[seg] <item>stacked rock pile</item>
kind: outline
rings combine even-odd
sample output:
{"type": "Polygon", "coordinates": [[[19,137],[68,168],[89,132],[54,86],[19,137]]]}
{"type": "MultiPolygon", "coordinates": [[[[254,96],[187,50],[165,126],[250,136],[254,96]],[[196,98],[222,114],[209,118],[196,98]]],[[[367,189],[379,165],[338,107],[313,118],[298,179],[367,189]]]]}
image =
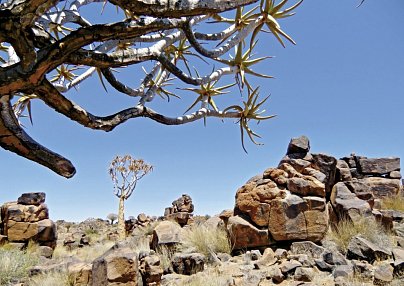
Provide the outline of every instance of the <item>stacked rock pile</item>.
{"type": "Polygon", "coordinates": [[[23,247],[27,245],[30,240],[37,243],[41,246],[46,246],[52,248],[56,247],[57,234],[55,225],[53,221],[49,219],[49,213],[47,205],[45,203],[45,193],[38,192],[40,193],[26,193],[21,195],[16,202],[9,202],[2,205],[1,210],[1,233],[3,236],[3,240],[7,239],[10,244],[16,246],[23,247]]]}
{"type": "Polygon", "coordinates": [[[164,215],[165,219],[169,220],[173,220],[175,221],[182,226],[189,224],[192,222],[193,213],[194,209],[194,206],[192,202],[192,198],[188,195],[184,193],[181,197],[176,200],[172,202],[172,206],[165,209],[164,215]]]}

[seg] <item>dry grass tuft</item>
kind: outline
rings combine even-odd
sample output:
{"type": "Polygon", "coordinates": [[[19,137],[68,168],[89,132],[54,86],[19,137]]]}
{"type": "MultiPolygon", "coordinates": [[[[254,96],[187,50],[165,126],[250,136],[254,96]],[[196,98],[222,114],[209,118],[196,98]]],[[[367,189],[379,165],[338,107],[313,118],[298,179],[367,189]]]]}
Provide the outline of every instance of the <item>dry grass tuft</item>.
{"type": "Polygon", "coordinates": [[[27,286],[73,286],[74,282],[69,278],[68,273],[64,272],[52,272],[48,273],[37,275],[29,279],[27,286]]]}
{"type": "Polygon", "coordinates": [[[175,249],[172,249],[174,248],[163,245],[161,246],[160,246],[156,249],[156,253],[159,257],[160,259],[160,263],[163,269],[166,270],[170,268],[171,266],[171,260],[173,256],[175,253],[175,249]]]}
{"type": "Polygon", "coordinates": [[[105,241],[102,243],[98,243],[94,245],[86,247],[78,248],[74,249],[70,251],[66,247],[59,245],[55,248],[53,255],[53,259],[59,260],[63,260],[65,258],[72,257],[76,257],[84,262],[89,263],[103,254],[112,247],[116,243],[109,241],[105,241]]]}
{"type": "Polygon", "coordinates": [[[382,209],[386,209],[399,211],[404,212],[404,195],[400,194],[399,195],[392,197],[387,197],[382,199],[381,201],[382,209]]]}
{"type": "Polygon", "coordinates": [[[210,269],[203,272],[197,273],[188,277],[185,277],[179,281],[173,282],[176,284],[169,284],[169,286],[216,286],[233,285],[233,277],[229,274],[226,275],[222,273],[220,273],[215,269],[210,269]]]}
{"type": "Polygon", "coordinates": [[[230,254],[231,250],[231,245],[227,233],[224,229],[205,226],[206,225],[194,225],[185,230],[183,242],[179,247],[180,250],[186,252],[197,252],[203,254],[208,257],[216,253],[226,253],[230,254]]]}
{"type": "Polygon", "coordinates": [[[334,242],[342,253],[346,254],[349,243],[354,236],[360,235],[364,238],[380,246],[386,247],[390,247],[394,245],[394,241],[392,236],[378,223],[374,219],[366,218],[362,218],[354,223],[348,219],[344,219],[340,220],[336,227],[332,229],[333,230],[326,235],[326,240],[330,240],[334,242]]]}
{"type": "Polygon", "coordinates": [[[29,268],[30,268],[37,264],[38,260],[38,257],[30,253],[23,251],[12,249],[8,249],[0,248],[0,285],[7,285],[12,282],[17,282],[27,277],[29,268]]]}

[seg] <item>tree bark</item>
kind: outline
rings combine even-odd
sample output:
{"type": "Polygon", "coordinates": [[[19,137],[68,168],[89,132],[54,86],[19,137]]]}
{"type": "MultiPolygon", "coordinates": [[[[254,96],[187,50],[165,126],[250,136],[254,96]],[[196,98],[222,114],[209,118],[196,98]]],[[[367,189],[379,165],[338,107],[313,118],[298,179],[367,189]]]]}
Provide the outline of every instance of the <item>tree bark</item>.
{"type": "Polygon", "coordinates": [[[119,197],[119,201],[118,220],[118,230],[119,240],[124,240],[126,237],[125,221],[124,214],[124,205],[125,197],[122,193],[121,196],[119,197]]]}

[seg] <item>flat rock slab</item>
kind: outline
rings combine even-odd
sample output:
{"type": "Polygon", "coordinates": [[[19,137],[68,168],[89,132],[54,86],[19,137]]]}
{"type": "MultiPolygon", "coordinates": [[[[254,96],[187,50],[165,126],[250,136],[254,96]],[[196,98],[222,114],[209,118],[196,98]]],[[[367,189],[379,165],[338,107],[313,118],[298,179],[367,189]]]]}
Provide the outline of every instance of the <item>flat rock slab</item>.
{"type": "Polygon", "coordinates": [[[358,161],[358,167],[359,171],[363,174],[378,175],[382,175],[387,174],[393,171],[399,171],[400,169],[400,158],[394,157],[391,157],[387,158],[360,158],[358,161]]]}
{"type": "Polygon", "coordinates": [[[39,205],[45,202],[46,194],[42,192],[36,192],[34,193],[25,193],[20,196],[17,201],[19,203],[17,204],[30,205],[39,205]]]}

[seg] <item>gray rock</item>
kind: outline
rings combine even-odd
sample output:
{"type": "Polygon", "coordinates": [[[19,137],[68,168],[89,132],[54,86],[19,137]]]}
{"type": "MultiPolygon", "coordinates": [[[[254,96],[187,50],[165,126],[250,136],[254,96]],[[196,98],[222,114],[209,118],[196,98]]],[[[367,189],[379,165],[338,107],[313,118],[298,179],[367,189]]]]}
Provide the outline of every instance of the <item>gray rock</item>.
{"type": "Polygon", "coordinates": [[[349,217],[353,221],[360,217],[365,216],[371,216],[371,208],[368,202],[364,200],[359,199],[356,195],[349,190],[345,183],[340,182],[335,184],[332,191],[330,200],[335,211],[339,217],[349,217]]]}
{"type": "Polygon", "coordinates": [[[301,136],[296,138],[292,138],[288,146],[287,153],[287,155],[297,153],[308,153],[310,149],[310,143],[308,137],[307,137],[303,135],[301,136]]]}
{"type": "Polygon", "coordinates": [[[290,250],[292,254],[307,254],[314,258],[321,258],[323,253],[325,249],[322,247],[310,241],[303,241],[299,242],[293,242],[291,245],[290,250]]]}
{"type": "Polygon", "coordinates": [[[354,273],[353,268],[351,265],[338,265],[334,267],[333,274],[334,278],[340,277],[349,278],[347,277],[352,277],[354,273]]]}
{"type": "Polygon", "coordinates": [[[321,271],[325,271],[332,272],[335,267],[334,265],[331,265],[327,263],[321,258],[322,259],[314,259],[314,261],[316,265],[321,271]]]}
{"type": "Polygon", "coordinates": [[[331,265],[346,265],[348,264],[347,261],[344,256],[340,253],[336,251],[325,251],[327,252],[323,253],[323,258],[325,262],[331,265]]]}
{"type": "Polygon", "coordinates": [[[373,274],[374,270],[372,265],[366,261],[352,260],[351,261],[354,271],[354,273],[359,276],[366,280],[372,280],[373,278],[373,274]]]}
{"type": "Polygon", "coordinates": [[[267,271],[267,277],[271,278],[274,283],[278,283],[278,284],[284,281],[285,277],[280,269],[281,268],[277,265],[273,265],[275,266],[270,266],[267,271]]]}
{"type": "Polygon", "coordinates": [[[347,251],[347,255],[346,255],[348,259],[353,259],[364,260],[373,263],[376,259],[381,260],[385,260],[391,258],[392,254],[391,251],[382,248],[360,236],[355,236],[357,237],[352,238],[349,243],[347,251]]]}
{"type": "Polygon", "coordinates": [[[45,202],[46,194],[43,192],[36,192],[34,193],[25,193],[20,196],[17,201],[19,203],[17,204],[30,205],[39,205],[45,202]]]}
{"type": "Polygon", "coordinates": [[[387,174],[393,171],[399,171],[400,169],[400,158],[392,157],[388,158],[361,158],[357,161],[358,165],[358,171],[364,174],[375,175],[382,175],[387,174]]]}
{"type": "Polygon", "coordinates": [[[351,174],[349,165],[343,160],[337,160],[336,171],[336,181],[348,181],[352,180],[352,176],[351,174]]]}
{"type": "Polygon", "coordinates": [[[344,157],[340,159],[344,161],[348,164],[349,168],[356,168],[356,162],[355,157],[351,155],[350,157],[344,157]]]}
{"type": "Polygon", "coordinates": [[[402,177],[400,171],[393,171],[391,172],[390,172],[388,177],[392,179],[401,179],[402,177]]]}
{"type": "Polygon", "coordinates": [[[173,269],[175,273],[185,275],[191,275],[204,270],[205,260],[206,262],[206,257],[203,255],[199,253],[194,253],[188,254],[182,253],[178,253],[173,256],[171,263],[172,262],[173,269]]]}
{"type": "Polygon", "coordinates": [[[295,269],[294,280],[299,281],[310,282],[314,279],[315,273],[314,269],[313,268],[305,267],[299,267],[295,269]]]}
{"type": "Polygon", "coordinates": [[[279,267],[280,267],[281,272],[286,275],[287,274],[294,271],[297,267],[301,267],[302,265],[301,263],[296,260],[293,260],[293,259],[289,261],[285,261],[281,263],[279,267]]]}
{"type": "Polygon", "coordinates": [[[381,262],[374,267],[374,284],[377,285],[388,285],[393,279],[393,274],[394,268],[387,262],[381,262]]]}
{"type": "Polygon", "coordinates": [[[392,253],[393,253],[394,263],[394,272],[398,274],[401,273],[403,273],[404,269],[404,248],[400,247],[401,248],[396,247],[398,248],[393,248],[392,253]]]}
{"type": "Polygon", "coordinates": [[[37,252],[39,256],[42,256],[46,258],[52,258],[53,253],[53,249],[51,247],[45,246],[39,246],[37,252]]]}
{"type": "Polygon", "coordinates": [[[158,246],[165,245],[171,246],[181,242],[181,227],[176,223],[169,221],[163,221],[158,224],[155,228],[153,232],[152,242],[151,245],[153,249],[157,249],[158,246]]]}
{"type": "Polygon", "coordinates": [[[281,248],[277,248],[275,251],[275,257],[279,260],[285,259],[288,257],[288,253],[287,250],[281,248]]]}

